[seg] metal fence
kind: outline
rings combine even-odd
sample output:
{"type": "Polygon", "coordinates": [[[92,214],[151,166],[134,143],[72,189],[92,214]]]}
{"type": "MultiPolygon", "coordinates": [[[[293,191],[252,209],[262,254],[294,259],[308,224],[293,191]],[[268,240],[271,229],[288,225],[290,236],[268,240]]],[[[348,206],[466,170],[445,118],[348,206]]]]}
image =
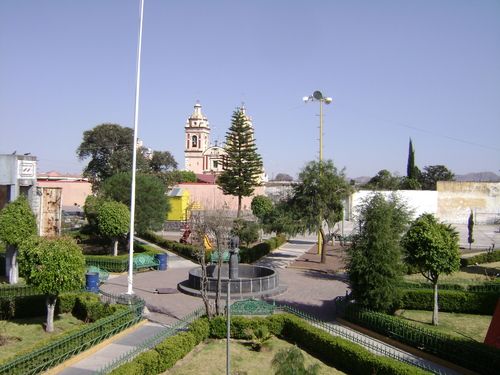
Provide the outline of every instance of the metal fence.
{"type": "Polygon", "coordinates": [[[174,335],[180,331],[185,330],[190,323],[203,315],[205,312],[204,306],[200,308],[183,317],[183,318],[173,325],[162,330],[152,337],[146,340],[140,345],[123,354],[99,370],[96,374],[107,374],[116,368],[130,361],[139,354],[143,352],[151,349],[169,337],[174,335]]]}
{"type": "MultiPolygon", "coordinates": [[[[64,336],[44,346],[29,353],[15,357],[14,359],[0,366],[0,374],[21,374],[26,375],[37,374],[47,370],[88,349],[106,339],[139,322],[142,318],[142,310],[144,306],[144,301],[137,298],[122,300],[121,302],[129,307],[118,311],[112,315],[85,326],[84,328],[73,333],[64,336]]],[[[120,303],[120,299],[112,295],[106,297],[114,302],[120,303]]]]}
{"type": "Polygon", "coordinates": [[[385,356],[423,369],[436,374],[443,374],[439,369],[429,365],[418,358],[411,358],[405,353],[396,348],[391,347],[386,344],[360,334],[349,329],[342,328],[318,319],[315,317],[290,306],[278,304],[277,309],[297,316],[307,321],[312,325],[321,329],[329,333],[334,336],[338,336],[347,340],[358,344],[368,349],[376,354],[385,356]]]}

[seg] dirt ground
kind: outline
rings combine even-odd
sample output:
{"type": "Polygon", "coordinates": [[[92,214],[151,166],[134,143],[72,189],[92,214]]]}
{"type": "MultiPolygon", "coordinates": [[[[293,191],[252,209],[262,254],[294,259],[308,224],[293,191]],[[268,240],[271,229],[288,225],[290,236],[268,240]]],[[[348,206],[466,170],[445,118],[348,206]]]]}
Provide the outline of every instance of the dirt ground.
{"type": "Polygon", "coordinates": [[[314,270],[332,274],[341,273],[345,272],[346,258],[347,254],[346,251],[347,247],[342,246],[336,242],[334,247],[330,243],[326,247],[326,262],[321,264],[321,256],[318,252],[317,245],[313,246],[310,250],[297,259],[289,266],[290,268],[314,270]]]}

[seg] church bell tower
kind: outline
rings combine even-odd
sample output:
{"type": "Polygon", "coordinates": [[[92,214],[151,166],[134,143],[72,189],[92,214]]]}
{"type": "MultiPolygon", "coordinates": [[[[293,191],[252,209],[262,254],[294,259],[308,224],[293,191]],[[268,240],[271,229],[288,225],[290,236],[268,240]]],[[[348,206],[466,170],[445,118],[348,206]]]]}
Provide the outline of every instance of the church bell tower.
{"type": "Polygon", "coordinates": [[[187,120],[185,127],[185,169],[193,172],[197,174],[203,173],[203,152],[209,147],[210,141],[210,129],[207,117],[202,114],[201,110],[202,106],[197,102],[194,106],[194,112],[187,120]]]}

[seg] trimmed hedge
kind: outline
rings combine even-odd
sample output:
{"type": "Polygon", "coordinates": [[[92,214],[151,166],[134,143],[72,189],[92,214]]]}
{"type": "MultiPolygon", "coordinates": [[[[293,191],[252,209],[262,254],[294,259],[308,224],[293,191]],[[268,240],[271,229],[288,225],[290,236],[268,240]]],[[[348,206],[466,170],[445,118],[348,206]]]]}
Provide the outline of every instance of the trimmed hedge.
{"type": "Polygon", "coordinates": [[[411,346],[430,353],[454,363],[483,374],[492,374],[500,368],[500,350],[485,345],[474,341],[457,338],[451,336],[426,329],[394,316],[362,309],[352,303],[346,309],[345,318],[352,322],[411,346]]]}
{"type": "MultiPolygon", "coordinates": [[[[493,315],[498,298],[500,298],[500,293],[496,291],[488,292],[463,291],[455,290],[438,290],[438,298],[439,310],[445,312],[465,313],[487,315],[493,315]]],[[[423,310],[433,311],[434,302],[433,289],[401,289],[401,299],[396,309],[423,310]]]]}
{"type": "MultiPolygon", "coordinates": [[[[141,234],[141,238],[156,244],[161,247],[174,252],[179,255],[194,261],[198,262],[196,254],[197,254],[197,250],[194,246],[187,244],[182,244],[178,242],[174,241],[168,240],[152,232],[148,231],[148,232],[141,234]]],[[[208,255],[208,257],[206,257],[206,261],[210,260],[208,255]]]]}
{"type": "MultiPolygon", "coordinates": [[[[349,374],[358,374],[362,375],[378,373],[391,375],[402,374],[427,374],[427,372],[416,367],[385,357],[378,356],[358,345],[341,338],[333,336],[324,331],[309,324],[301,319],[289,314],[277,314],[262,318],[251,318],[236,316],[231,321],[231,336],[236,339],[247,339],[245,328],[255,329],[262,325],[266,325],[271,333],[300,347],[325,363],[349,374]]],[[[208,322],[207,318],[202,318],[192,323],[188,332],[182,332],[165,340],[153,349],[140,355],[130,363],[125,364],[110,373],[114,375],[126,375],[155,374],[160,373],[170,368],[188,353],[197,345],[209,337],[218,338],[226,337],[226,321],[224,317],[217,317],[208,322]]]]}
{"type": "Polygon", "coordinates": [[[477,264],[488,263],[500,261],[500,250],[496,250],[489,252],[480,254],[467,258],[462,258],[460,259],[461,265],[461,267],[465,267],[477,264]]]}
{"type": "Polygon", "coordinates": [[[286,238],[280,234],[279,236],[271,238],[250,248],[241,248],[239,253],[240,257],[240,262],[249,264],[254,262],[267,255],[268,253],[277,248],[286,242],[286,238]]]}
{"type": "MultiPolygon", "coordinates": [[[[496,281],[490,281],[479,283],[465,283],[461,284],[453,283],[442,283],[438,284],[439,290],[450,290],[471,291],[480,292],[478,291],[488,292],[497,291],[500,295],[500,280],[496,281]]],[[[415,282],[405,281],[399,283],[398,287],[405,289],[433,289],[432,283],[424,281],[420,282],[415,282]]]]}
{"type": "MultiPolygon", "coordinates": [[[[95,266],[105,270],[109,272],[115,272],[119,273],[124,272],[128,270],[128,264],[129,254],[123,254],[118,256],[106,255],[85,255],[86,266],[95,266]]],[[[164,253],[162,251],[154,249],[148,246],[139,244],[134,244],[134,256],[142,254],[145,254],[153,256],[160,253],[164,253]]]]}
{"type": "MultiPolygon", "coordinates": [[[[286,242],[286,237],[279,235],[279,236],[271,238],[250,248],[246,248],[242,247],[239,254],[241,263],[252,263],[266,255],[271,251],[282,245],[282,244],[286,242]]],[[[170,250],[179,255],[198,263],[196,247],[188,244],[182,244],[175,241],[168,240],[152,232],[141,234],[141,237],[148,241],[152,242],[161,247],[170,250]]],[[[205,256],[205,261],[209,263],[211,251],[206,251],[205,256]]]]}
{"type": "Polygon", "coordinates": [[[161,373],[174,366],[177,361],[181,359],[190,352],[200,343],[209,337],[210,327],[207,318],[201,318],[191,323],[188,332],[182,332],[174,336],[169,337],[154,348],[138,355],[133,361],[125,364],[112,371],[111,374],[116,375],[135,375],[142,374],[153,375],[161,373]]]}
{"type": "MultiPolygon", "coordinates": [[[[101,318],[111,315],[116,311],[117,307],[114,305],[103,304],[100,300],[98,295],[87,292],[69,292],[60,294],[56,302],[55,314],[67,313],[71,312],[76,318],[86,322],[93,322],[101,318]]],[[[6,297],[0,299],[0,318],[5,320],[10,319],[17,319],[38,317],[47,315],[46,300],[45,295],[32,295],[28,296],[6,297]]]]}

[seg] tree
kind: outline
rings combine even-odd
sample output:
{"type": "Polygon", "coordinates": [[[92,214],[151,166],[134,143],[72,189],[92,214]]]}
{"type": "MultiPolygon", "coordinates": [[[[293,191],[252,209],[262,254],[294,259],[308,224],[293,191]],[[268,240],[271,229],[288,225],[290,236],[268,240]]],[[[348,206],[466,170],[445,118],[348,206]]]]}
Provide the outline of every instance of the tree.
{"type": "Polygon", "coordinates": [[[302,232],[320,232],[322,240],[322,251],[321,262],[326,263],[325,240],[325,232],[323,226],[324,222],[331,228],[343,218],[343,200],[349,196],[352,188],[345,178],[344,171],[338,171],[331,160],[324,162],[317,162],[313,161],[308,163],[299,175],[298,182],[293,188],[293,195],[288,201],[287,206],[291,213],[283,213],[282,218],[293,216],[294,225],[287,230],[302,232]]]}
{"type": "Polygon", "coordinates": [[[424,171],[420,177],[420,182],[422,186],[422,189],[427,190],[436,190],[436,186],[438,181],[454,181],[454,174],[447,168],[443,165],[433,165],[424,167],[424,171]]]}
{"type": "Polygon", "coordinates": [[[377,190],[397,190],[400,188],[401,180],[398,176],[393,176],[388,170],[384,169],[378,172],[376,176],[372,177],[369,181],[364,187],[367,188],[377,190]]]}
{"type": "MultiPolygon", "coordinates": [[[[165,220],[170,207],[165,186],[160,179],[152,175],[138,173],[136,176],[136,198],[135,221],[135,231],[142,234],[148,230],[157,230],[161,229],[165,220]]],[[[107,179],[102,186],[102,194],[104,198],[116,201],[121,202],[130,207],[131,195],[131,172],[121,172],[107,179]]]]}
{"type": "Polygon", "coordinates": [[[417,267],[423,276],[432,283],[434,290],[434,305],[432,321],[433,325],[438,325],[438,282],[440,274],[449,274],[458,270],[460,265],[460,257],[458,241],[458,233],[449,225],[438,222],[432,214],[423,214],[414,221],[401,241],[406,253],[405,261],[412,266],[417,267]]]}
{"type": "Polygon", "coordinates": [[[109,177],[118,172],[124,171],[132,158],[133,140],[133,129],[115,124],[104,123],[84,132],[82,142],[76,151],[79,160],[91,159],[83,171],[84,176],[88,177],[93,185],[95,191],[100,183],[109,177]]]}
{"type": "Polygon", "coordinates": [[[34,286],[46,295],[47,317],[46,328],[46,332],[54,332],[53,322],[55,307],[59,294],[63,292],[81,290],[84,280],[85,264],[85,260],[80,248],[71,238],[66,237],[44,238],[32,236],[20,245],[20,253],[19,260],[21,272],[27,283],[34,286]]]}
{"type": "Polygon", "coordinates": [[[293,181],[293,177],[288,174],[284,173],[278,173],[275,178],[274,180],[277,181],[293,181]]]}
{"type": "Polygon", "coordinates": [[[98,211],[100,206],[106,201],[104,198],[93,195],[88,195],[85,200],[85,203],[83,208],[85,217],[92,232],[98,232],[98,211]]]}
{"type": "Polygon", "coordinates": [[[167,151],[154,151],[150,163],[150,167],[153,172],[157,173],[171,171],[177,169],[177,163],[175,159],[171,153],[167,151]]]}
{"type": "Polygon", "coordinates": [[[409,146],[407,166],[407,175],[405,179],[403,179],[401,188],[409,190],[417,190],[421,189],[419,181],[421,173],[419,169],[415,164],[415,154],[411,138],[410,138],[409,142],[409,146]]]}
{"type": "Polygon", "coordinates": [[[30,207],[27,199],[21,195],[14,201],[7,204],[0,212],[0,240],[6,244],[6,257],[5,259],[6,273],[10,284],[16,284],[18,281],[18,263],[17,258],[19,245],[28,237],[37,233],[37,226],[35,217],[30,207]]]}
{"type": "Polygon", "coordinates": [[[363,306],[379,311],[388,311],[399,298],[397,284],[401,277],[402,261],[402,249],[400,242],[409,222],[410,213],[405,204],[400,201],[397,195],[392,195],[386,200],[382,194],[377,193],[365,200],[361,207],[358,219],[358,229],[349,252],[350,258],[348,263],[349,277],[352,292],[356,302],[363,306]]]}
{"type": "Polygon", "coordinates": [[[281,350],[277,352],[272,361],[272,366],[275,370],[274,375],[314,375],[319,374],[320,367],[318,363],[310,366],[306,369],[304,364],[305,358],[302,352],[297,346],[293,346],[293,347],[281,349],[281,350]]]}
{"type": "Polygon", "coordinates": [[[99,232],[106,237],[110,238],[114,242],[113,251],[114,256],[118,256],[118,241],[120,237],[124,237],[129,231],[130,221],[130,212],[128,207],[121,202],[109,201],[102,204],[98,209],[98,213],[97,220],[99,232]]]}
{"type": "Polygon", "coordinates": [[[227,156],[223,171],[217,179],[217,183],[221,188],[224,194],[238,196],[238,206],[237,217],[240,217],[241,213],[242,197],[249,196],[252,194],[256,186],[260,185],[260,176],[262,173],[262,161],[257,149],[253,135],[253,130],[250,122],[242,109],[239,108],[233,112],[231,126],[226,134],[226,144],[225,149],[227,156]]]}
{"type": "Polygon", "coordinates": [[[407,167],[407,177],[410,179],[417,179],[417,177],[415,174],[415,154],[411,138],[410,137],[409,144],[408,156],[407,167]]]}
{"type": "Polygon", "coordinates": [[[471,208],[470,214],[468,220],[468,226],[467,224],[468,232],[468,236],[469,250],[471,250],[471,246],[474,241],[473,235],[474,223],[474,217],[472,209],[471,208]]]}
{"type": "Polygon", "coordinates": [[[253,198],[251,204],[251,208],[253,215],[257,217],[258,219],[262,221],[266,215],[269,215],[272,211],[274,207],[273,201],[268,197],[263,195],[258,195],[253,198]]]}
{"type": "Polygon", "coordinates": [[[245,243],[248,248],[251,243],[256,242],[259,238],[259,226],[257,222],[238,219],[233,222],[233,234],[238,236],[242,243],[245,243]]]}
{"type": "Polygon", "coordinates": [[[154,151],[151,159],[146,157],[147,152],[145,147],[135,147],[133,144],[133,129],[115,124],[104,123],[84,132],[82,141],[76,152],[80,160],[90,159],[83,172],[84,176],[88,177],[91,182],[94,191],[98,191],[103,181],[115,174],[122,172],[131,171],[132,165],[133,149],[136,153],[136,170],[146,173],[152,172],[161,174],[177,168],[177,163],[171,154],[167,151],[162,152],[154,151]]]}

